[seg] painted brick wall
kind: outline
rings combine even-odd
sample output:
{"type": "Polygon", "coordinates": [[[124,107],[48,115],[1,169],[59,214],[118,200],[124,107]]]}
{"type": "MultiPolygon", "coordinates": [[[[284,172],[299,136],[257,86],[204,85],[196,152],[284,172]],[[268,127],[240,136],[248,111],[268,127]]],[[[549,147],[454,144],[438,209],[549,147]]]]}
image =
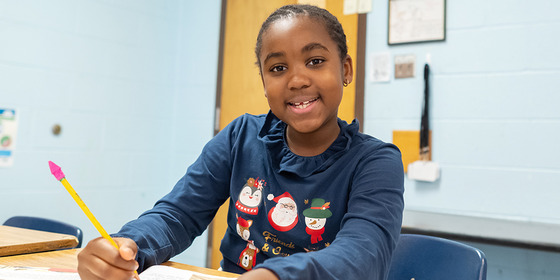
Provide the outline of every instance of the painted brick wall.
{"type": "MultiPolygon", "coordinates": [[[[0,222],[14,215],[33,215],[59,219],[78,225],[84,230],[86,242],[99,235],[65,190],[50,174],[47,163],[50,159],[62,167],[69,181],[109,232],[116,232],[123,223],[136,217],[172,188],[212,135],[220,11],[220,1],[124,1],[64,0],[48,1],[28,0],[24,1],[0,1],[0,107],[17,108],[19,117],[19,127],[14,167],[0,169],[0,222]],[[51,134],[51,127],[56,124],[62,125],[62,132],[58,137],[51,134]]],[[[177,260],[204,266],[206,255],[206,234],[177,260]]]]}
{"type": "MultiPolygon", "coordinates": [[[[431,54],[431,119],[433,159],[441,165],[441,179],[434,183],[423,183],[407,180],[405,199],[407,209],[479,215],[510,219],[560,223],[559,185],[560,177],[560,144],[560,97],[558,90],[560,83],[560,57],[556,52],[560,39],[560,3],[552,0],[524,1],[455,1],[447,0],[447,41],[440,42],[391,46],[387,45],[388,0],[373,0],[373,12],[368,15],[367,53],[390,52],[392,56],[402,54],[416,54],[416,77],[407,79],[393,79],[387,83],[366,82],[365,132],[391,142],[393,130],[419,130],[423,89],[423,70],[426,54],[431,54]]],[[[560,271],[545,260],[560,261],[560,254],[548,253],[478,244],[489,256],[489,279],[559,279],[560,271]]]]}

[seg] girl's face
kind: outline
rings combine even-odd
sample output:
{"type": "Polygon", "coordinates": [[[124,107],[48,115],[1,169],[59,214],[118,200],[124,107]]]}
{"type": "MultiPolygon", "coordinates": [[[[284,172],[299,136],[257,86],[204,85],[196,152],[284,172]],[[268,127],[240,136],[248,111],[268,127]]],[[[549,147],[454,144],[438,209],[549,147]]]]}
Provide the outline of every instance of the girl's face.
{"type": "Polygon", "coordinates": [[[341,62],[337,44],[332,40],[323,24],[312,20],[306,16],[296,16],[291,18],[279,20],[269,26],[262,38],[262,47],[260,55],[262,78],[266,96],[272,112],[279,118],[288,124],[288,128],[297,133],[312,133],[331,128],[337,121],[337,111],[342,98],[344,80],[352,82],[352,62],[349,55],[341,62]]]}

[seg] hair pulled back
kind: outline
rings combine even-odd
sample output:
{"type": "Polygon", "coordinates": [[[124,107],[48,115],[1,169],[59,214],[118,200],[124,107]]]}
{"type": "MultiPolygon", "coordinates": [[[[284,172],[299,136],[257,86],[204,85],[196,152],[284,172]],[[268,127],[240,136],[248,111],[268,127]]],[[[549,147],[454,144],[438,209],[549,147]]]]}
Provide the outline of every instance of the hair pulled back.
{"type": "Polygon", "coordinates": [[[259,69],[261,66],[260,55],[262,47],[262,36],[267,31],[271,24],[279,20],[285,19],[297,16],[307,16],[313,19],[319,20],[325,27],[332,40],[337,44],[341,61],[342,61],[346,58],[348,50],[346,40],[346,36],[340,23],[336,17],[326,10],[312,5],[286,5],[281,7],[272,13],[263,23],[257,37],[255,52],[259,69]]]}

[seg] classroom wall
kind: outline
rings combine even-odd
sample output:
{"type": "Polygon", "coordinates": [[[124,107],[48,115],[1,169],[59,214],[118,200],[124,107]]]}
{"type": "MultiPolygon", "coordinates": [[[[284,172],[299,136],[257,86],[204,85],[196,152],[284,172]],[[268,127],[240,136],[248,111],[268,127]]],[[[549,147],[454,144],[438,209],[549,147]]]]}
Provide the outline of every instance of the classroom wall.
{"type": "MultiPolygon", "coordinates": [[[[0,223],[12,215],[35,215],[61,219],[83,227],[86,241],[99,236],[62,187],[49,173],[47,161],[52,160],[62,166],[70,181],[108,231],[115,232],[125,222],[135,217],[168,191],[194,160],[205,142],[212,136],[220,11],[220,1],[168,1],[41,0],[11,1],[0,1],[0,107],[16,107],[20,118],[14,167],[0,169],[0,223]],[[54,137],[50,131],[54,124],[62,125],[62,134],[54,137]]],[[[387,0],[373,0],[373,10],[368,14],[367,53],[416,54],[416,78],[379,83],[366,82],[364,131],[391,143],[393,130],[415,130],[419,128],[423,86],[421,71],[426,53],[432,56],[432,104],[433,159],[441,165],[442,177],[435,183],[406,182],[406,208],[560,223],[560,206],[555,201],[560,171],[558,160],[560,133],[557,89],[560,84],[559,57],[554,51],[559,42],[560,4],[552,0],[524,1],[447,1],[447,38],[445,42],[387,46],[387,0]]],[[[489,262],[489,279],[559,279],[560,272],[555,264],[560,262],[560,254],[481,244],[473,244],[486,252],[489,262]]],[[[177,260],[197,265],[205,265],[206,240],[204,236],[177,260]]]]}
{"type": "MultiPolygon", "coordinates": [[[[0,1],[0,107],[18,109],[19,126],[13,167],[0,168],[0,223],[15,215],[31,215],[58,219],[80,226],[84,231],[85,243],[99,235],[63,187],[50,173],[48,166],[49,159],[59,164],[76,190],[108,232],[115,232],[127,221],[135,218],[171,189],[213,134],[213,128],[221,1],[149,1],[59,0],[53,1],[0,1]],[[62,133],[57,137],[50,130],[56,123],[62,127],[62,133]]],[[[205,233],[193,246],[175,260],[201,266],[205,266],[207,238],[205,233]]]]}
{"type": "MultiPolygon", "coordinates": [[[[405,180],[405,200],[407,209],[490,217],[518,221],[533,221],[560,224],[559,184],[560,178],[560,140],[560,94],[560,57],[557,52],[560,41],[560,2],[552,0],[519,1],[447,1],[447,33],[445,42],[439,42],[393,46],[387,46],[388,0],[373,0],[373,11],[367,15],[367,53],[391,52],[391,56],[412,53],[416,56],[415,78],[393,79],[385,84],[366,81],[364,131],[388,142],[392,141],[392,130],[419,130],[424,85],[423,72],[426,54],[431,54],[431,119],[433,159],[441,165],[441,178],[433,184],[405,180]]],[[[560,270],[550,263],[560,263],[560,254],[480,244],[475,244],[488,253],[489,279],[560,279],[560,270]]]]}

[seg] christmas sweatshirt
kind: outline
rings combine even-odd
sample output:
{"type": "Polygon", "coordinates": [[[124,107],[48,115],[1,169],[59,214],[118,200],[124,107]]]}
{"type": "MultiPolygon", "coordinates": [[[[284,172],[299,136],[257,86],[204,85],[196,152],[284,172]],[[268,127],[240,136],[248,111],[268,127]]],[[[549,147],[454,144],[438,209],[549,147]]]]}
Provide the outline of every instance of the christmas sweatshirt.
{"type": "Polygon", "coordinates": [[[223,256],[222,267],[225,271],[240,273],[259,267],[270,269],[281,279],[385,279],[389,269],[392,253],[400,234],[403,206],[403,170],[400,152],[397,147],[360,132],[357,120],[349,124],[339,119],[340,134],[330,147],[320,155],[309,157],[298,156],[290,151],[285,138],[286,124],[270,112],[266,115],[243,115],[232,122],[205,146],[199,158],[189,168],[170,193],[157,202],[153,208],[127,224],[115,235],[133,239],[138,245],[137,259],[140,265],[140,271],[152,265],[161,263],[186,249],[208,226],[220,205],[229,199],[228,226],[220,248],[223,256]]]}

